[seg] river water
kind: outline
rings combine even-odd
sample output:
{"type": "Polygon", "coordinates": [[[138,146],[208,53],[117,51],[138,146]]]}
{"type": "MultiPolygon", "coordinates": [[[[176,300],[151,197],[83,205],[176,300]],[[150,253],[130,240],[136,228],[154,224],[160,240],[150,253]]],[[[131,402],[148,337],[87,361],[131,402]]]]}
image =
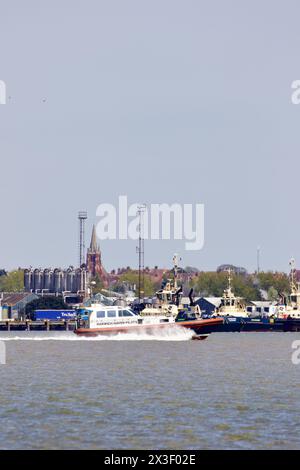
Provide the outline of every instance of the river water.
{"type": "Polygon", "coordinates": [[[0,448],[5,449],[242,449],[300,449],[300,366],[292,363],[292,342],[300,338],[299,333],[215,333],[204,341],[190,341],[188,331],[167,333],[157,337],[133,336],[129,338],[120,335],[116,340],[78,338],[71,332],[20,332],[0,333],[0,340],[5,340],[6,352],[6,365],[0,365],[0,448]]]}

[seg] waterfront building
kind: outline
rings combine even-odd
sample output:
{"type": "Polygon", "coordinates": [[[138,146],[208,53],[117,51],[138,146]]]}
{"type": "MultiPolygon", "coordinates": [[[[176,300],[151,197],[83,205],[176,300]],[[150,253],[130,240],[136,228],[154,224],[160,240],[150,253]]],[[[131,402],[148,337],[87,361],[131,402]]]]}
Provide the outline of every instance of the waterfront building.
{"type": "Polygon", "coordinates": [[[31,293],[1,293],[0,304],[0,320],[15,319],[20,319],[25,313],[25,309],[27,304],[36,299],[38,299],[38,295],[31,293]]]}
{"type": "Polygon", "coordinates": [[[222,301],[222,297],[202,297],[195,301],[195,304],[199,305],[200,309],[203,314],[209,315],[213,314],[213,312],[221,306],[222,301]]]}
{"type": "Polygon", "coordinates": [[[247,309],[248,313],[254,316],[267,316],[276,315],[277,311],[278,302],[268,301],[251,301],[247,307],[247,309]]]}

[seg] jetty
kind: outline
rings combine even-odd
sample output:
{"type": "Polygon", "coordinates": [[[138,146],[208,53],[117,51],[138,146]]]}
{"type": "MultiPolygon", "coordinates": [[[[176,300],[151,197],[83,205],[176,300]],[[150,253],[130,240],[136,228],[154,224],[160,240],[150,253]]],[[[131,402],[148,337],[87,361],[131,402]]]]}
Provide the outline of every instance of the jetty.
{"type": "Polygon", "coordinates": [[[27,320],[23,321],[13,320],[7,320],[3,321],[0,321],[0,331],[75,331],[75,320],[64,320],[60,321],[58,320],[52,321],[54,320],[37,321],[27,320]]]}

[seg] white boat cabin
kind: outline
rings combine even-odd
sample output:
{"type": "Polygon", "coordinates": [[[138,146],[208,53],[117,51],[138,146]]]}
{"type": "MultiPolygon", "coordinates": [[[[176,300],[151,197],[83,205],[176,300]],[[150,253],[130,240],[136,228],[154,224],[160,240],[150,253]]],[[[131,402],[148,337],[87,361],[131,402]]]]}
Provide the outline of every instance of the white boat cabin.
{"type": "Polygon", "coordinates": [[[145,317],[134,313],[129,307],[111,306],[106,306],[99,304],[94,304],[89,308],[87,308],[81,316],[81,327],[92,329],[104,327],[140,324],[156,324],[169,322],[171,323],[175,322],[175,318],[167,317],[163,315],[145,316],[145,317]]]}
{"type": "Polygon", "coordinates": [[[102,326],[128,324],[128,323],[137,324],[139,318],[131,309],[127,307],[111,306],[106,306],[99,304],[95,304],[85,311],[87,318],[84,319],[88,321],[87,328],[97,328],[102,326]]]}

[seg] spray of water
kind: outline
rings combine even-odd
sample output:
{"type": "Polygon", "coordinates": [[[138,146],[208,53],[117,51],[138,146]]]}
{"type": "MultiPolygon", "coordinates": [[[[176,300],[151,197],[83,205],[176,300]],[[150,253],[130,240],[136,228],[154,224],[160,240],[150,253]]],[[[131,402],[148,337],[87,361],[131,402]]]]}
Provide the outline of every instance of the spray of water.
{"type": "Polygon", "coordinates": [[[71,332],[20,332],[17,334],[13,332],[0,334],[0,340],[7,341],[187,341],[191,339],[194,333],[190,330],[179,327],[173,327],[169,329],[167,328],[150,333],[141,332],[129,333],[122,333],[112,336],[101,335],[94,337],[90,337],[78,336],[71,332]]]}

